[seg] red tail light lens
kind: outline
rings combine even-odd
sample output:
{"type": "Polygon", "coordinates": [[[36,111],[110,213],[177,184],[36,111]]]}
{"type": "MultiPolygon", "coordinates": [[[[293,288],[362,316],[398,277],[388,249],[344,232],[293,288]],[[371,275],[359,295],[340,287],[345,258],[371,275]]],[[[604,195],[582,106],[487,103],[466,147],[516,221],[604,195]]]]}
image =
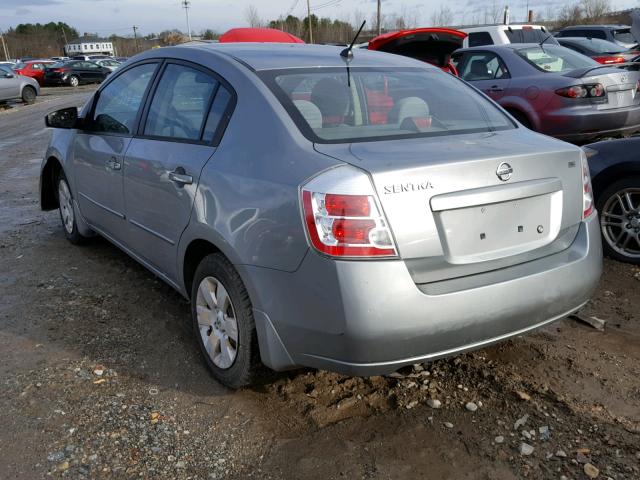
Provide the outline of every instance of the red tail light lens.
{"type": "Polygon", "coordinates": [[[612,64],[625,63],[625,59],[624,57],[616,56],[602,56],[600,57],[593,57],[593,59],[602,64],[612,64]]]}
{"type": "Polygon", "coordinates": [[[556,94],[569,98],[602,98],[606,95],[605,89],[603,85],[598,83],[599,84],[579,85],[573,86],[556,90],[556,94]]]}
{"type": "Polygon", "coordinates": [[[325,197],[325,207],[328,214],[332,216],[353,217],[368,217],[370,213],[370,206],[368,196],[362,195],[348,195],[326,194],[325,197]]]}
{"type": "Polygon", "coordinates": [[[394,243],[387,222],[378,206],[374,195],[357,195],[318,193],[302,189],[302,202],[307,232],[312,246],[322,253],[336,257],[393,257],[397,255],[394,243]]]}

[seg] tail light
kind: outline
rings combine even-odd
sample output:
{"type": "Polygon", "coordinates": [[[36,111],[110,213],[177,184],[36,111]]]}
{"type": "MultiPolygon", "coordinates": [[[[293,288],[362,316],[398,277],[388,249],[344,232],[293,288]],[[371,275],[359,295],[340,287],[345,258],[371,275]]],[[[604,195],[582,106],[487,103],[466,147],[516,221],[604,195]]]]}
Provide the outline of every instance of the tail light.
{"type": "Polygon", "coordinates": [[[65,72],[69,70],[66,68],[49,68],[51,69],[46,69],[53,72],[65,72]]]}
{"type": "Polygon", "coordinates": [[[598,57],[593,57],[593,59],[602,64],[612,64],[625,63],[625,59],[624,57],[616,56],[600,56],[598,57]]]}
{"type": "Polygon", "coordinates": [[[587,157],[587,153],[583,150],[581,157],[582,178],[583,194],[583,211],[582,218],[585,219],[593,213],[594,209],[594,199],[589,168],[587,157]]]}
{"type": "Polygon", "coordinates": [[[301,188],[302,207],[307,235],[312,246],[321,253],[334,257],[397,257],[397,252],[388,223],[381,208],[376,194],[367,175],[353,167],[339,167],[319,175],[301,188]]]}
{"type": "Polygon", "coordinates": [[[598,83],[599,84],[579,85],[573,86],[556,90],[556,94],[569,98],[601,98],[605,96],[605,89],[602,84],[598,83]]]}

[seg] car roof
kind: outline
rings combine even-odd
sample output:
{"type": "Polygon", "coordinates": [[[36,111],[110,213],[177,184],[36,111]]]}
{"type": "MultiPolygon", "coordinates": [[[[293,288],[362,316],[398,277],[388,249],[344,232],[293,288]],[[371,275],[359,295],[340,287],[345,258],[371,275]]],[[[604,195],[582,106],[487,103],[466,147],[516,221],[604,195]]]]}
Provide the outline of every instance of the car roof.
{"type": "MultiPolygon", "coordinates": [[[[516,50],[533,47],[540,47],[540,43],[513,43],[509,44],[491,45],[478,46],[470,47],[458,50],[458,52],[463,51],[490,50],[516,50]]],[[[558,47],[558,45],[546,43],[543,47],[558,47]]]]}
{"type": "Polygon", "coordinates": [[[630,28],[630,25],[614,24],[604,24],[600,25],[577,25],[565,27],[560,31],[566,30],[585,29],[602,29],[625,28],[630,28]]]}
{"type": "Polygon", "coordinates": [[[493,31],[508,30],[509,28],[516,29],[530,28],[539,29],[547,29],[544,25],[540,25],[527,23],[513,23],[509,24],[500,24],[478,25],[457,27],[453,27],[461,31],[467,32],[488,31],[493,31]]]}
{"type": "MultiPolygon", "coordinates": [[[[171,48],[192,49],[224,55],[234,59],[257,71],[264,70],[322,67],[346,67],[345,59],[339,55],[344,47],[325,45],[293,44],[258,43],[199,43],[194,42],[171,48]]],[[[352,67],[376,67],[385,68],[411,67],[436,68],[428,64],[407,57],[362,49],[353,48],[353,59],[348,63],[352,67]]],[[[162,49],[156,49],[153,56],[163,57],[162,49]]]]}

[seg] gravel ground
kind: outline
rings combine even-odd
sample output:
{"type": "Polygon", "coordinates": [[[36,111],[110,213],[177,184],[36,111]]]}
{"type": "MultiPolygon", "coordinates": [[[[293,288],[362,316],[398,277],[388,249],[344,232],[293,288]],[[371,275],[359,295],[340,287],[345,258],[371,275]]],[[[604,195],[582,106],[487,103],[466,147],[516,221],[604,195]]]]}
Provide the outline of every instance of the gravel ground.
{"type": "Polygon", "coordinates": [[[272,375],[256,388],[232,392],[215,383],[204,368],[190,330],[188,304],[172,290],[110,244],[99,239],[80,249],[65,242],[57,214],[38,211],[38,167],[49,137],[41,119],[47,111],[83,102],[94,87],[45,89],[35,106],[14,105],[0,114],[0,348],[0,478],[131,478],[212,479],[219,478],[382,479],[409,478],[460,479],[640,479],[640,269],[607,260],[601,287],[579,318],[607,320],[603,332],[578,319],[567,319],[539,332],[470,354],[409,368],[388,377],[355,378],[307,370],[272,375]]]}

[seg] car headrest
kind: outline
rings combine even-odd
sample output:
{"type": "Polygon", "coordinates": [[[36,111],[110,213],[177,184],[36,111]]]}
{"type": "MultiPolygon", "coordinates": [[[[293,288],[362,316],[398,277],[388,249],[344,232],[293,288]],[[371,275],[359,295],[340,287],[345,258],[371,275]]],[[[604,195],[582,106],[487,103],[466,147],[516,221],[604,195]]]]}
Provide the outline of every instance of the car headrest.
{"type": "Polygon", "coordinates": [[[488,71],[486,61],[478,59],[472,61],[470,67],[470,73],[475,77],[487,77],[490,75],[488,71]]]}
{"type": "Polygon", "coordinates": [[[302,115],[311,128],[314,129],[322,128],[322,115],[320,109],[313,103],[309,101],[305,100],[294,100],[294,105],[302,115]]]}
{"type": "Polygon", "coordinates": [[[312,89],[310,98],[311,102],[317,106],[324,117],[333,117],[344,116],[347,112],[349,106],[350,96],[349,90],[346,84],[333,78],[323,78],[316,83],[312,89]]]}
{"type": "Polygon", "coordinates": [[[408,118],[425,118],[429,116],[429,108],[426,102],[422,99],[418,97],[405,97],[396,102],[389,114],[389,120],[398,124],[402,124],[403,121],[408,118]]]}

